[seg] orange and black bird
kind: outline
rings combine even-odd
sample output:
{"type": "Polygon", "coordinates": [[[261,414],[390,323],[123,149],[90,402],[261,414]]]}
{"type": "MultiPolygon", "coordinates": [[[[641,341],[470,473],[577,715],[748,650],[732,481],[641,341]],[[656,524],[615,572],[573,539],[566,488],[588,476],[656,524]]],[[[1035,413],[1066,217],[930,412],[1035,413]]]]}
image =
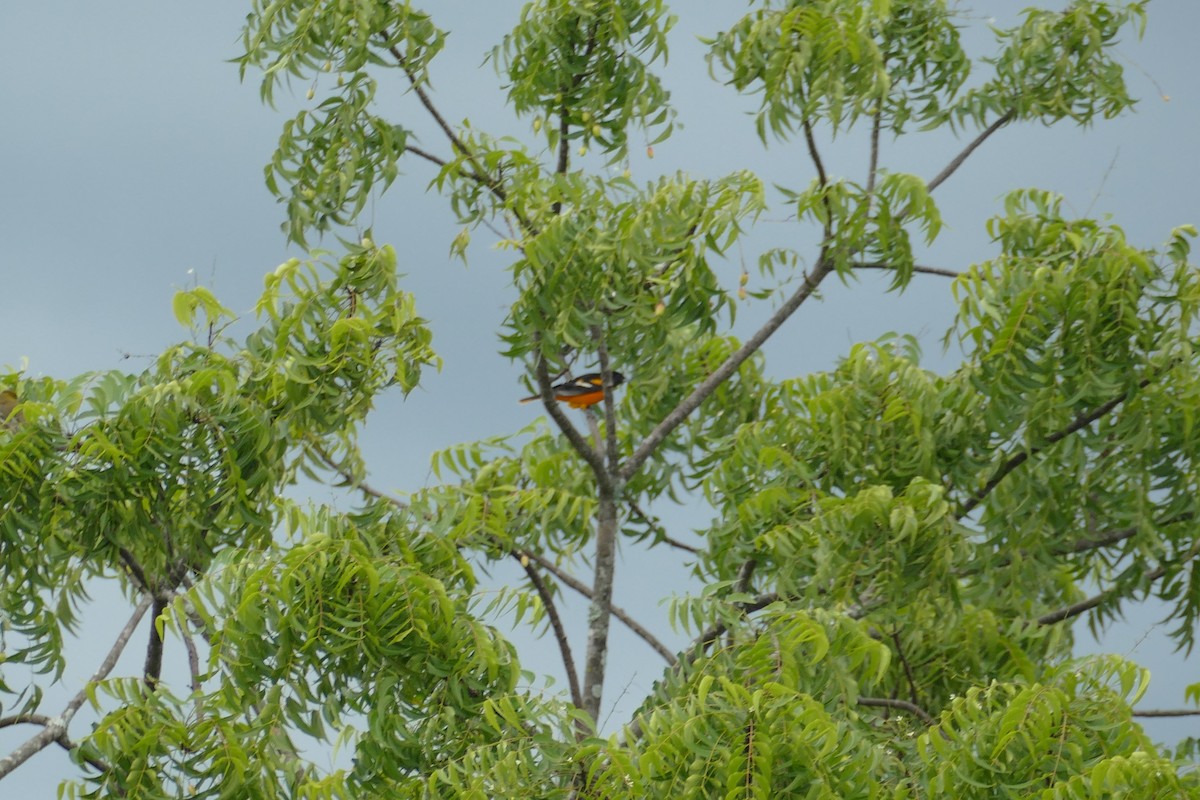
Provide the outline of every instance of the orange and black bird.
{"type": "MultiPolygon", "coordinates": [[[[571,408],[585,409],[601,401],[604,396],[602,375],[598,373],[588,373],[576,378],[554,385],[552,391],[554,398],[560,402],[567,403],[571,408]]],[[[620,372],[615,371],[610,374],[613,388],[622,384],[626,380],[620,372]]],[[[531,395],[520,400],[522,404],[540,399],[540,395],[531,395]]]]}

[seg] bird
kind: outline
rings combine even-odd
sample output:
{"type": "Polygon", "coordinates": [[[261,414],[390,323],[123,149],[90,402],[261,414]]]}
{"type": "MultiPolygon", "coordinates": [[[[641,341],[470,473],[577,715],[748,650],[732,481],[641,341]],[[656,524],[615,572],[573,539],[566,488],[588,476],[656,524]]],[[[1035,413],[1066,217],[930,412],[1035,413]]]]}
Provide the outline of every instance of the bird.
{"type": "MultiPolygon", "coordinates": [[[[588,373],[576,378],[554,385],[551,390],[554,398],[560,402],[564,402],[572,408],[585,409],[601,401],[604,397],[602,373],[588,373]]],[[[619,372],[613,371],[611,375],[611,383],[614,388],[620,385],[625,381],[625,377],[619,372]]],[[[540,395],[536,394],[521,399],[519,402],[526,403],[540,399],[540,395]]]]}
{"type": "Polygon", "coordinates": [[[25,421],[22,412],[13,413],[15,408],[19,405],[20,401],[16,393],[11,390],[5,389],[0,392],[0,425],[10,430],[15,430],[25,421]]]}

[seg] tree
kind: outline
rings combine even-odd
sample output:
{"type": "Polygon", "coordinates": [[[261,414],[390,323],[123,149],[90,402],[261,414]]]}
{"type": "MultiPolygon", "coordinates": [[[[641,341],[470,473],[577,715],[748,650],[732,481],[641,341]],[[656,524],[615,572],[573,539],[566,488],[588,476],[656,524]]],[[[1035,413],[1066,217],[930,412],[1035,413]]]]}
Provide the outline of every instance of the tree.
{"type": "Polygon", "coordinates": [[[490,57],[508,82],[508,104],[539,138],[533,146],[446,121],[429,80],[446,32],[408,3],[255,1],[245,32],[243,70],[262,69],[265,100],[286,79],[337,73],[330,95],[286,124],[266,181],[287,205],[287,232],[297,244],[353,225],[372,194],[394,182],[406,158],[437,165],[436,189],[466,226],[451,251],[466,258],[470,231],[495,230],[512,254],[513,304],[501,337],[505,355],[524,368],[552,423],[439,454],[444,484],[395,498],[370,485],[357,433],[380,392],[412,389],[437,358],[413,297],[400,288],[394,250],[367,237],[284,263],[267,277],[256,329],[242,342],[228,334],[233,315],[203,287],[178,294],[175,312],[194,333],[141,374],[104,373],[60,381],[8,374],[0,452],[3,660],[61,676],[65,638],[95,581],[118,583],[133,612],[91,681],[61,710],[44,709],[40,689],[3,685],[3,727],[31,725],[34,735],[0,762],[0,779],[52,743],[68,749],[82,770],[65,797],[1002,797],[1200,797],[1188,742],[1174,754],[1151,742],[1132,714],[1148,675],[1120,657],[1073,658],[1070,622],[1084,614],[1099,627],[1147,597],[1165,602],[1180,647],[1192,647],[1199,606],[1195,405],[1200,366],[1191,344],[1200,289],[1188,256],[1192,228],[1175,229],[1158,251],[1131,244],[1115,225],[1067,216],[1055,195],[1017,190],[987,227],[1000,252],[953,278],[962,366],[943,376],[922,368],[911,338],[857,344],[833,371],[781,380],[768,376],[761,346],[830,280],[886,269],[897,292],[927,271],[917,257],[941,230],[934,191],[1006,124],[1089,124],[1132,107],[1113,45],[1143,23],[1143,3],[1074,2],[1064,11],[1030,10],[983,61],[964,52],[953,11],[937,0],[762,2],[709,41],[712,74],[759,99],[759,137],[803,148],[816,176],[808,186],[769,186],[749,172],[706,181],[673,174],[644,185],[589,164],[622,165],[637,134],[656,144],[673,132],[668,93],[655,73],[673,18],[654,0],[534,1],[490,57]],[[675,653],[613,601],[617,545],[673,548],[696,565],[697,591],[668,610],[693,641],[675,653]],[[770,317],[744,341],[729,333],[747,281],[722,282],[717,266],[767,209],[785,209],[812,248],[762,251],[756,269],[783,279],[770,317]],[[636,715],[616,730],[599,729],[613,616],[664,656],[664,673],[636,715]],[[931,179],[883,168],[879,139],[938,127],[964,132],[969,142],[931,179]],[[564,693],[529,689],[516,650],[496,625],[507,617],[555,638],[568,680],[564,693]],[[445,136],[439,150],[378,112],[377,88],[402,79],[445,136]],[[829,136],[869,129],[865,183],[836,176],[821,155],[829,136]],[[711,504],[716,518],[692,546],[650,512],[668,501],[711,504]],[[557,380],[595,371],[609,391],[593,412],[568,414],[552,397],[557,380]],[[283,493],[304,478],[344,487],[354,507],[298,503],[283,493]],[[140,676],[110,677],[117,657],[145,618],[153,619],[140,676]],[[559,607],[565,591],[588,597],[586,648],[574,653],[559,607]],[[506,560],[521,565],[522,583],[482,596],[478,573],[506,560]],[[164,648],[184,648],[192,669],[184,686],[162,673],[164,648]],[[321,768],[311,753],[339,743],[353,754],[340,769],[321,768]],[[70,729],[72,717],[88,702],[102,715],[90,733],[70,729]],[[615,368],[632,379],[614,392],[615,368]]]}

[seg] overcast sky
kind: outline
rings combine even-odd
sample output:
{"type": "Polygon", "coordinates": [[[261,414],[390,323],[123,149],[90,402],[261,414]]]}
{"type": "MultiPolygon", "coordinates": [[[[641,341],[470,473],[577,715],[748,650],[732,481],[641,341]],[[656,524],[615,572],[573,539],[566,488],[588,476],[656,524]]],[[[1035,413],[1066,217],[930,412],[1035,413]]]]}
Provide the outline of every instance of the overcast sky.
{"type": "MultiPolygon", "coordinates": [[[[260,104],[256,75],[240,85],[235,64],[247,5],[243,0],[87,2],[0,3],[0,364],[63,379],[91,370],[142,371],[154,355],[184,335],[170,313],[173,292],[198,282],[212,288],[227,307],[249,314],[267,272],[294,254],[279,229],[282,211],[263,185],[262,172],[285,120],[303,102],[304,84],[272,110],[260,104]]],[[[994,253],[982,225],[1006,191],[1030,185],[1061,192],[1076,214],[1110,214],[1135,243],[1155,247],[1175,225],[1200,222],[1200,91],[1193,38],[1200,27],[1200,4],[1190,0],[1152,2],[1147,37],[1119,45],[1132,91],[1142,100],[1135,114],[1085,130],[1028,125],[1003,129],[936,194],[949,228],[927,257],[930,263],[959,270],[994,253]]],[[[485,230],[476,231],[469,268],[448,259],[448,244],[458,228],[442,200],[423,191],[433,173],[418,161],[363,217],[379,241],[397,244],[406,285],[431,324],[445,368],[404,401],[396,394],[382,400],[364,438],[374,484],[409,491],[428,481],[429,454],[453,443],[515,431],[541,413],[536,406],[517,406],[519,369],[498,355],[497,330],[507,309],[505,259],[485,230]],[[472,387],[494,384],[495,405],[481,408],[472,387]]],[[[755,105],[710,80],[697,37],[726,28],[747,6],[740,0],[674,4],[680,14],[666,76],[683,128],[649,160],[636,156],[631,165],[639,182],[680,169],[702,177],[750,167],[770,182],[806,186],[812,169],[798,144],[773,145],[764,153],[744,112],[755,105]]],[[[938,345],[954,311],[947,281],[920,278],[905,295],[885,294],[874,277],[854,287],[826,286],[824,303],[805,306],[767,348],[771,373],[786,377],[828,367],[854,343],[892,330],[919,335],[930,368],[952,370],[955,356],[938,345]]],[[[527,137],[529,127],[506,114],[497,76],[481,58],[513,24],[518,2],[443,0],[425,4],[453,35],[432,70],[436,100],[446,117],[501,133],[527,137]]],[[[1183,706],[1182,686],[1198,680],[1195,660],[1186,664],[1155,629],[1151,612],[1112,632],[1105,646],[1151,667],[1155,682],[1145,706],[1183,706]]],[[[617,602],[661,621],[663,586],[684,589],[686,570],[672,553],[624,553],[617,602]]],[[[624,720],[662,670],[655,656],[615,625],[612,678],[605,693],[615,721],[624,720]]],[[[962,144],[942,134],[883,144],[884,165],[893,170],[933,176],[962,144]]],[[[75,773],[62,752],[53,749],[19,770],[3,787],[49,798],[59,776],[75,773]]],[[[446,149],[409,97],[383,92],[384,113],[417,131],[435,153],[446,149]]],[[[985,47],[987,17],[1007,25],[1028,1],[978,0],[968,41],[985,47]]],[[[832,172],[860,179],[865,168],[861,137],[851,135],[825,149],[832,172]]],[[[796,241],[780,210],[733,256],[751,262],[762,247],[796,241]]],[[[127,612],[109,602],[89,618],[88,638],[107,643],[127,612]]],[[[548,639],[522,650],[527,668],[556,670],[557,658],[548,639]]],[[[69,695],[101,656],[87,648],[67,673],[69,695]]],[[[1200,732],[1188,721],[1149,726],[1165,742],[1200,732]]],[[[703,525],[703,512],[672,514],[677,528],[703,525]]],[[[0,755],[31,732],[0,733],[0,755]]],[[[661,624],[650,625],[672,643],[682,643],[661,624]]],[[[739,316],[751,322],[767,310],[749,308],[739,316]]],[[[133,675],[140,661],[135,655],[125,664],[133,675]]]]}

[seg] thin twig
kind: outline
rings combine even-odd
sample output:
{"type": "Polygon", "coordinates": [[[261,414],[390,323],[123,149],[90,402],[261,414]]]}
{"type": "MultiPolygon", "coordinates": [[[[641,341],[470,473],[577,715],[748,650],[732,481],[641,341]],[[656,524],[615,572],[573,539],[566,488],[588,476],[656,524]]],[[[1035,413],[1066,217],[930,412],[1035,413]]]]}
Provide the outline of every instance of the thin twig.
{"type": "Polygon", "coordinates": [[[1083,216],[1090,219],[1095,205],[1100,197],[1102,192],[1114,169],[1120,153],[1120,147],[1118,146],[1115,151],[1111,160],[1101,179],[1100,183],[1095,192],[1083,216]]]}
{"type": "Polygon", "coordinates": [[[914,704],[919,704],[920,700],[917,682],[910,663],[905,655],[899,635],[898,631],[893,630],[889,635],[892,641],[909,685],[911,702],[914,704]]]}
{"type": "Polygon", "coordinates": [[[1015,110],[1010,110],[985,129],[948,163],[946,167],[927,183],[927,191],[932,192],[953,174],[978,147],[988,138],[1002,127],[1015,118],[1015,110]]]}
{"type": "Polygon", "coordinates": [[[879,154],[879,144],[882,116],[882,106],[873,115],[870,143],[870,156],[866,189],[868,199],[874,193],[878,168],[879,154]]]}
{"type": "Polygon", "coordinates": [[[633,500],[626,499],[626,503],[632,512],[638,516],[654,532],[655,542],[660,542],[674,548],[696,555],[700,553],[700,549],[671,537],[659,523],[653,519],[633,500]]]}
{"type": "Polygon", "coordinates": [[[310,446],[324,464],[343,478],[347,485],[360,491],[367,496],[384,501],[400,509],[405,510],[409,508],[407,504],[392,496],[373,487],[364,480],[356,477],[341,464],[334,460],[332,456],[317,442],[310,442],[310,446]]]}
{"type": "Polygon", "coordinates": [[[558,613],[552,594],[539,573],[528,557],[512,551],[511,556],[520,563],[541,601],[553,630],[559,648],[567,678],[572,701],[576,708],[583,709],[583,698],[580,688],[578,676],[566,630],[558,613]]]}

